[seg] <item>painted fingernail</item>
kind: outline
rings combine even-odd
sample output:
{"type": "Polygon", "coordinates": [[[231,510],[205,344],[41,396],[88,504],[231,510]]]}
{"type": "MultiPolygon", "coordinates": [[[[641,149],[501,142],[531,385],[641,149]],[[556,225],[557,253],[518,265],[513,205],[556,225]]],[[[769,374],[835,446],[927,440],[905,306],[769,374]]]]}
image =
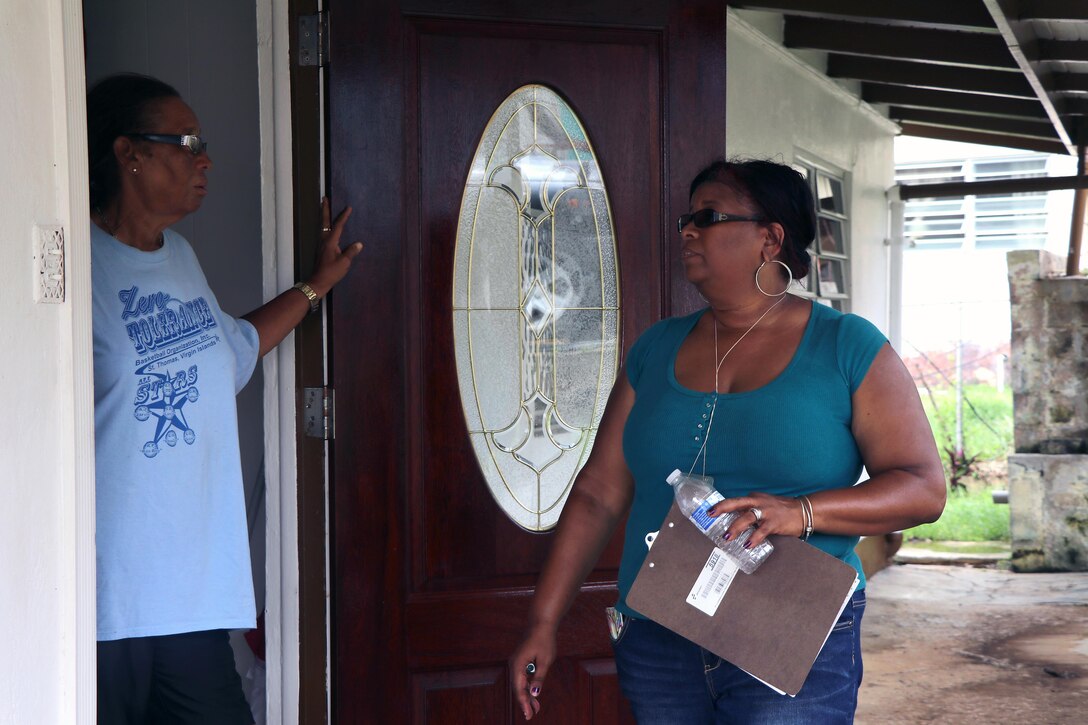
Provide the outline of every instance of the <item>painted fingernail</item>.
{"type": "Polygon", "coordinates": [[[731,534],[727,531],[722,537],[723,541],[727,541],[731,539],[731,534]]]}
{"type": "Polygon", "coordinates": [[[538,696],[540,692],[540,690],[539,686],[534,685],[530,690],[530,694],[534,697],[538,696]]]}
{"type": "Polygon", "coordinates": [[[743,547],[746,549],[750,549],[752,545],[752,543],[749,539],[748,541],[744,542],[743,547]]]}

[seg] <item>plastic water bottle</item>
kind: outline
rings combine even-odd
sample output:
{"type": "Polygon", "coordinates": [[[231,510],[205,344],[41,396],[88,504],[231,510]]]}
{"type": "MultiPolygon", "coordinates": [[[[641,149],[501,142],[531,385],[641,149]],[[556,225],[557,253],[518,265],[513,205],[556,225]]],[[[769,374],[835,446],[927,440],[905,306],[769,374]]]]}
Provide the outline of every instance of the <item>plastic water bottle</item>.
{"type": "Polygon", "coordinates": [[[713,517],[708,514],[709,509],[724,498],[714,487],[712,477],[683,473],[677,468],[667,478],[667,482],[673,487],[675,499],[680,509],[696,527],[715,543],[740,570],[748,574],[753,572],[773,553],[773,546],[768,540],[747,550],[743,545],[750,537],[754,527],[750,527],[729,541],[725,541],[721,538],[738,514],[734,512],[713,517]]]}

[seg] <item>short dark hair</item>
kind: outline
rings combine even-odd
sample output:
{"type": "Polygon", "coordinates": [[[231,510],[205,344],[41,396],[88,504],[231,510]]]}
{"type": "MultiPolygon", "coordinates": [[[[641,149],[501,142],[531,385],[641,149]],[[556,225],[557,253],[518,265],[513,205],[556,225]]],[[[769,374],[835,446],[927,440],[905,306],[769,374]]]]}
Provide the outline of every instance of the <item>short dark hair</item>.
{"type": "Polygon", "coordinates": [[[90,195],[91,210],[99,209],[113,201],[120,188],[119,173],[113,150],[113,142],[123,134],[145,131],[150,119],[153,104],[164,99],[180,97],[178,91],[166,83],[148,76],[127,73],[109,76],[95,84],[87,95],[87,119],[90,195]]]}
{"type": "Polygon", "coordinates": [[[816,232],[816,211],[811,189],[803,176],[791,166],[767,160],[755,159],[721,159],[712,163],[698,173],[690,185],[689,200],[701,184],[714,181],[730,187],[747,202],[755,207],[754,211],[766,219],[765,223],[779,223],[785,232],[780,260],[789,267],[796,280],[809,274],[811,263],[808,247],[813,243],[816,232]]]}

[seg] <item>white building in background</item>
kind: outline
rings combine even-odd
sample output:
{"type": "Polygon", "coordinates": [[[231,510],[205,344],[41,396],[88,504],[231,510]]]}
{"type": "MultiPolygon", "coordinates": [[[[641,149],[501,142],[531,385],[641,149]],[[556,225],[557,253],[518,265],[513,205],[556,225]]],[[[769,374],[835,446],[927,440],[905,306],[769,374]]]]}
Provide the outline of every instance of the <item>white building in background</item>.
{"type": "MultiPolygon", "coordinates": [[[[923,352],[928,354],[954,351],[959,339],[982,355],[1005,349],[1010,339],[1010,315],[1006,252],[1015,249],[1044,249],[1064,256],[1068,251],[1073,194],[1072,190],[908,201],[905,210],[905,236],[908,242],[903,261],[903,355],[908,358],[923,352]]],[[[935,183],[1075,175],[1075,158],[1019,150],[901,136],[895,140],[896,180],[902,184],[935,183]]]]}

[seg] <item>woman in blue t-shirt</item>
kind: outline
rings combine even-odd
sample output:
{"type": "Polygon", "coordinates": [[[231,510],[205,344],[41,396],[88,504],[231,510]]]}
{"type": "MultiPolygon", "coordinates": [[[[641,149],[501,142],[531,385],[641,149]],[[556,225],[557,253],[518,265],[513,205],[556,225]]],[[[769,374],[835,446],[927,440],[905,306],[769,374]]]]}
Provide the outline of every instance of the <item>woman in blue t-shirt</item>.
{"type": "Polygon", "coordinates": [[[174,88],[154,78],[124,74],[103,79],[87,94],[95,393],[98,722],[119,725],[168,722],[247,725],[254,721],[236,670],[227,630],[253,628],[256,618],[239,450],[236,396],[249,379],[258,359],[278,345],[347,273],[362,244],[339,245],[350,208],[332,220],[327,199],[323,204],[322,242],[313,274],[238,320],[221,310],[190,244],[170,227],[202,206],[212,166],[199,119],[174,88]]]}
{"type": "Polygon", "coordinates": [[[556,654],[556,632],[561,618],[619,522],[628,517],[612,631],[619,681],[640,723],[852,722],[861,678],[860,620],[864,607],[864,574],[854,549],[859,536],[883,534],[938,519],[945,503],[945,480],[936,447],[912,378],[883,335],[869,322],[788,293],[792,282],[810,273],[809,247],[815,235],[816,215],[809,185],[793,167],[767,161],[717,161],[698,174],[690,186],[690,213],[679,217],[680,255],[687,277],[709,305],[702,311],[654,324],[632,346],[607,405],[591,456],[575,482],[533,600],[527,636],[510,660],[514,697],[527,720],[539,710],[541,689],[556,654]],[[739,513],[725,535],[730,538],[755,525],[748,545],[756,546],[771,534],[797,536],[857,569],[860,584],[795,699],[782,696],[736,667],[644,617],[626,604],[627,593],[646,555],[645,533],[656,530],[672,504],[673,491],[664,481],[672,470],[691,470],[711,476],[724,498],[711,514],[739,513]],[[870,478],[857,484],[863,467],[870,478]]]}

